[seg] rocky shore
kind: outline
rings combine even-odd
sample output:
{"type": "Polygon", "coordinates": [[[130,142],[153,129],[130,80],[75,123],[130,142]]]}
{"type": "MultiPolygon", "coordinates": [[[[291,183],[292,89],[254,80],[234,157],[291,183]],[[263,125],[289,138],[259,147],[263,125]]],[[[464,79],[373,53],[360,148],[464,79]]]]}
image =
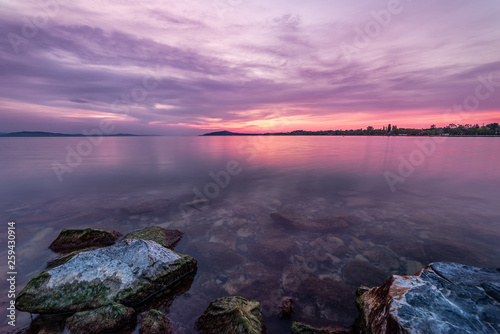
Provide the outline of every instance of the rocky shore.
{"type": "MultiPolygon", "coordinates": [[[[167,310],[175,298],[188,291],[199,266],[209,266],[213,275],[237,267],[229,276],[218,276],[219,284],[212,287],[215,295],[224,292],[230,296],[213,299],[198,319],[193,330],[202,333],[265,333],[267,327],[262,313],[267,310],[275,321],[288,322],[291,333],[299,334],[330,333],[454,333],[461,330],[477,333],[500,333],[500,270],[479,268],[450,262],[431,263],[413,275],[404,276],[392,275],[379,287],[370,288],[363,286],[358,288],[356,296],[350,294],[344,284],[328,276],[320,277],[311,270],[282,260],[294,252],[297,245],[279,233],[269,234],[258,240],[252,252],[256,262],[245,262],[234,246],[230,235],[212,233],[212,241],[194,244],[187,249],[198,259],[172,251],[183,235],[182,231],[153,226],[125,235],[122,239],[120,232],[91,229],[73,230],[64,229],[49,248],[62,253],[48,263],[48,269],[32,279],[17,297],[16,306],[18,310],[57,320],[61,328],[49,328],[34,321],[30,327],[18,333],[90,333],[115,332],[130,333],[137,327],[140,333],[175,333],[173,324],[160,309],[167,310]],[[320,329],[294,320],[315,317],[304,313],[312,310],[302,295],[308,295],[325,310],[335,307],[336,300],[355,299],[359,314],[358,319],[351,328],[331,328],[325,321],[320,329]],[[272,291],[281,287],[287,296],[269,305],[272,291]]],[[[393,256],[386,248],[373,247],[363,253],[364,259],[354,259],[344,269],[344,275],[356,284],[376,286],[387,278],[383,271],[369,263],[371,258],[376,258],[387,266],[397,266],[393,256]]],[[[275,223],[294,229],[306,229],[307,225],[300,218],[275,213],[271,218],[275,223]]],[[[317,241],[328,243],[329,253],[342,252],[344,241],[329,235],[317,241]]],[[[339,229],[348,227],[345,219],[335,217],[327,222],[319,219],[312,226],[320,233],[324,225],[336,224],[339,229]]],[[[242,224],[238,231],[241,238],[251,238],[253,233],[242,224]]],[[[325,254],[318,254],[316,260],[335,261],[325,254]]]]}

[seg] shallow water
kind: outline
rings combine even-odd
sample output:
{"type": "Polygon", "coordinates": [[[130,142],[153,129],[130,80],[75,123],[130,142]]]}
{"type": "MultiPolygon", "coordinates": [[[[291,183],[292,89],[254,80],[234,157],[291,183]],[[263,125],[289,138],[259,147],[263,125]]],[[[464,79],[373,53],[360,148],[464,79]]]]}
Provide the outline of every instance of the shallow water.
{"type": "MultiPolygon", "coordinates": [[[[153,302],[172,320],[176,333],[193,333],[194,321],[214,298],[235,294],[261,301],[268,331],[274,333],[289,332],[291,321],[277,319],[274,309],[284,295],[295,299],[295,312],[292,319],[318,326],[350,326],[355,319],[354,292],[358,284],[379,285],[391,274],[412,274],[431,261],[456,261],[484,267],[500,267],[500,215],[498,209],[500,182],[500,141],[496,138],[452,138],[444,139],[397,137],[275,137],[251,136],[247,137],[110,137],[89,146],[84,138],[0,138],[0,217],[7,232],[7,221],[16,220],[16,282],[18,294],[31,277],[44,270],[46,261],[55,256],[47,247],[63,227],[91,227],[112,229],[125,233],[153,225],[185,231],[184,237],[174,250],[198,258],[198,271],[195,278],[171,293],[177,297],[168,302],[153,302]],[[67,171],[58,178],[53,168],[55,161],[67,171]],[[292,219],[296,225],[289,225],[273,211],[292,219]],[[68,155],[68,150],[83,153],[79,159],[68,155]]],[[[17,312],[16,328],[30,325],[30,314],[17,312]]],[[[11,330],[4,315],[8,299],[2,296],[2,330],[11,330]]],[[[39,319],[37,323],[57,329],[59,318],[39,319]]],[[[7,259],[6,233],[2,232],[0,256],[7,259]]],[[[9,286],[2,279],[0,289],[5,296],[9,286]]]]}

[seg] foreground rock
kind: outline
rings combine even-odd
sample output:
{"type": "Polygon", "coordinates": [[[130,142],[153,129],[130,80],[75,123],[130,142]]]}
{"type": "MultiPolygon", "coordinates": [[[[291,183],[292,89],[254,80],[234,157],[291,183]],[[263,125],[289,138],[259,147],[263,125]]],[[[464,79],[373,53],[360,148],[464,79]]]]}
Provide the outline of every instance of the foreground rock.
{"type": "Polygon", "coordinates": [[[115,245],[78,254],[62,265],[41,274],[30,281],[16,299],[16,308],[21,311],[40,314],[75,312],[96,308],[104,306],[110,302],[114,302],[129,306],[137,304],[153,294],[170,286],[186,275],[196,270],[197,261],[189,256],[178,254],[151,241],[146,241],[138,240],[125,240],[115,245]]]}
{"type": "Polygon", "coordinates": [[[135,313],[134,309],[115,303],[111,303],[103,307],[94,310],[78,312],[73,315],[66,320],[66,328],[70,330],[70,333],[77,333],[98,334],[107,331],[115,330],[135,324],[135,313]]]}
{"type": "Polygon", "coordinates": [[[58,236],[49,247],[52,250],[58,252],[66,252],[95,246],[99,247],[103,247],[115,244],[115,243],[121,234],[119,232],[88,228],[86,229],[63,229],[58,236]]]}
{"type": "Polygon", "coordinates": [[[265,328],[260,303],[256,301],[250,301],[238,296],[226,297],[217,299],[210,304],[196,322],[196,326],[201,333],[222,333],[245,334],[250,333],[254,334],[265,333],[265,328]]]}
{"type": "Polygon", "coordinates": [[[351,332],[350,331],[342,329],[324,328],[314,328],[310,326],[297,322],[293,322],[292,324],[291,333],[294,334],[348,334],[351,332]]]}
{"type": "Polygon", "coordinates": [[[166,230],[159,226],[153,226],[138,231],[132,232],[126,235],[123,239],[138,239],[154,241],[163,246],[172,250],[175,246],[181,239],[184,233],[178,230],[166,230]]]}
{"type": "Polygon", "coordinates": [[[173,334],[173,327],[171,322],[160,310],[150,309],[142,321],[141,327],[139,331],[140,334],[173,334]]]}
{"type": "Polygon", "coordinates": [[[500,269],[484,269],[460,264],[445,262],[439,262],[430,264],[413,276],[400,276],[394,275],[379,287],[365,290],[359,289],[357,301],[360,318],[360,325],[362,333],[424,333],[500,333],[500,269]]]}

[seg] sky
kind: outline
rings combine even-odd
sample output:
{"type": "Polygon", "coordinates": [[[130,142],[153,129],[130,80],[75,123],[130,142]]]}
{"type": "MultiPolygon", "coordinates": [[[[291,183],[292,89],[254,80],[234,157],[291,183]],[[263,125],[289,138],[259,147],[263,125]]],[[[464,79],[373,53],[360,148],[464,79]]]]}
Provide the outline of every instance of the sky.
{"type": "Polygon", "coordinates": [[[113,129],[113,133],[176,135],[193,135],[222,130],[254,133],[302,130],[355,129],[371,126],[381,128],[389,123],[404,127],[427,128],[431,125],[491,123],[500,120],[500,0],[469,1],[459,0],[322,0],[300,1],[292,0],[120,1],[32,0],[22,1],[0,0],[0,132],[41,131],[80,133],[113,129]]]}

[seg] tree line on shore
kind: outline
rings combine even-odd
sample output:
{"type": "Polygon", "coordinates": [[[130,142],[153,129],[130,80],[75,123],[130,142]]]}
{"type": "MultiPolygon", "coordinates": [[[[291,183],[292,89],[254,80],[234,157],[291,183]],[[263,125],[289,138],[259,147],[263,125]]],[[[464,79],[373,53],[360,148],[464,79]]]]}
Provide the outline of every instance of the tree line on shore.
{"type": "Polygon", "coordinates": [[[400,128],[395,125],[391,126],[391,124],[381,129],[376,129],[370,125],[366,129],[346,130],[333,130],[311,131],[297,130],[289,132],[266,133],[266,135],[341,135],[345,136],[352,135],[360,136],[364,135],[379,136],[393,135],[414,136],[491,136],[500,135],[499,123],[491,123],[483,126],[468,124],[462,125],[452,123],[444,127],[438,127],[434,124],[427,128],[416,129],[414,128],[400,128]]]}

